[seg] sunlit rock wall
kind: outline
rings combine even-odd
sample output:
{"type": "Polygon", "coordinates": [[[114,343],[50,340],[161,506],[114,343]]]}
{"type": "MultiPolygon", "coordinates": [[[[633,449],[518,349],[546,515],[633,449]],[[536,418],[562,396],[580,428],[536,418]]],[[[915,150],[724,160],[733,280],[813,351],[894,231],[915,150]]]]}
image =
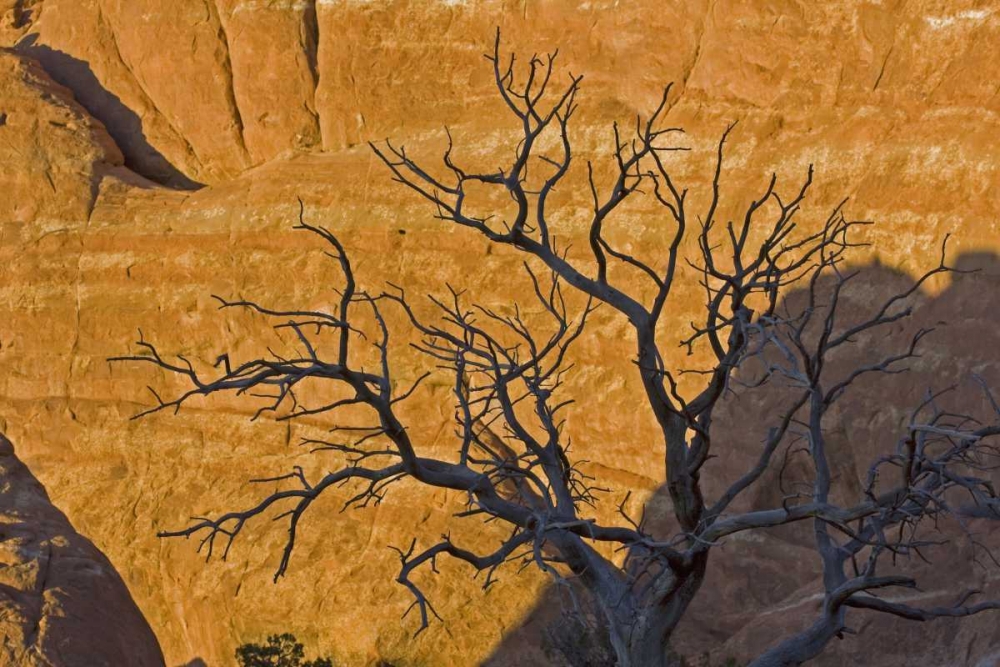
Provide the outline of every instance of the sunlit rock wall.
{"type": "MultiPolygon", "coordinates": [[[[244,506],[269,490],[245,482],[298,466],[315,475],[335,464],[295,444],[330,423],[321,419],[299,426],[250,417],[257,406],[228,398],[198,403],[179,413],[132,422],[127,418],[152,403],[146,384],[168,392],[173,385],[146,367],[109,366],[105,358],[131,350],[139,327],[164,350],[211,362],[226,348],[246,356],[280,344],[261,318],[219,314],[210,295],[251,297],[270,304],[329,305],[340,278],[315,238],[291,230],[301,196],[310,219],[336,231],[352,254],[360,281],[375,290],[391,279],[418,295],[460,285],[485,304],[507,303],[512,289],[524,294],[519,257],[436,221],[412,194],[393,184],[364,142],[391,137],[428,160],[441,155],[446,124],[457,140],[456,158],[493,168],[510,154],[517,128],[492,89],[486,52],[499,25],[505,49],[522,57],[559,48],[558,82],[585,75],[572,135],[578,156],[552,222],[582,260],[588,195],[583,186],[587,158],[608,174],[612,121],[628,126],[655,106],[666,83],[675,83],[664,123],[688,130],[678,142],[693,149],[669,158],[695,209],[705,204],[715,145],[726,125],[736,120],[723,176],[724,214],[732,215],[761,193],[772,170],[787,193],[797,189],[811,162],[817,172],[801,225],[818,225],[844,196],[850,215],[875,220],[857,257],[912,273],[936,263],[942,236],[954,232],[948,256],[996,250],[1000,195],[997,190],[1000,12],[975,2],[440,2],[205,0],[4,0],[0,10],[0,289],[0,423],[19,444],[19,453],[62,510],[114,563],[158,637],[170,664],[230,665],[236,644],[285,630],[346,664],[475,664],[488,656],[532,608],[546,582],[540,575],[510,569],[487,595],[467,570],[447,563],[426,588],[445,619],[414,641],[415,619],[398,620],[411,600],[393,581],[399,558],[387,548],[443,533],[461,499],[402,483],[377,507],[339,514],[344,495],[327,498],[310,510],[287,578],[270,583],[285,531],[264,521],[243,533],[226,562],[204,563],[193,542],[157,540],[155,531],[183,525],[192,514],[244,506]]],[[[584,398],[568,422],[578,454],[611,490],[596,512],[610,518],[628,488],[636,508],[664,479],[660,450],[649,415],[633,411],[639,394],[625,322],[601,311],[574,354],[578,364],[566,392],[584,398]]],[[[433,379],[404,412],[423,450],[444,455],[453,451],[448,379],[433,379]]],[[[627,206],[609,225],[609,238],[622,248],[654,259],[665,250],[671,228],[647,199],[627,206]]],[[[666,338],[679,340],[700,304],[694,274],[684,273],[670,309],[666,338]]],[[[389,322],[400,333],[396,372],[403,386],[430,364],[406,348],[403,319],[395,312],[389,322]]],[[[455,538],[486,549],[502,534],[474,523],[454,528],[455,538]]],[[[642,279],[621,270],[614,276],[642,295],[642,279]]]]}

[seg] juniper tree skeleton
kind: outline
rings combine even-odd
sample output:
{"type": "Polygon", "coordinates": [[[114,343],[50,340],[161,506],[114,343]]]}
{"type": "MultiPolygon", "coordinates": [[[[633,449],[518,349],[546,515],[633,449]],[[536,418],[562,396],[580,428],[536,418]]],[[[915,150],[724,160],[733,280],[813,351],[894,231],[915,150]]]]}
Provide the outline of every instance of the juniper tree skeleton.
{"type": "Polygon", "coordinates": [[[380,502],[389,486],[402,480],[466,493],[468,507],[458,517],[483,517],[506,524],[510,536],[492,553],[476,553],[445,537],[431,544],[420,534],[400,554],[399,582],[413,595],[420,633],[437,613],[413,575],[447,555],[486,573],[484,588],[491,586],[497,568],[510,561],[533,563],[560,582],[572,575],[597,604],[620,666],[664,665],[669,639],[701,586],[712,549],[738,533],[810,521],[823,574],[823,608],[808,629],[785,638],[751,663],[757,667],[802,664],[847,630],[846,612],[854,607],[920,621],[1000,609],[998,602],[974,602],[971,590],[950,607],[920,608],[876,596],[882,589],[916,587],[914,578],[879,571],[884,559],[916,554],[934,545],[917,530],[926,522],[962,513],[952,499],[959,490],[973,503],[969,515],[1000,518],[1000,504],[987,476],[998,451],[989,443],[1000,431],[1000,408],[982,383],[995,413],[986,425],[944,410],[936,393],[916,407],[898,442],[872,463],[865,491],[851,504],[834,503],[824,416],[860,377],[899,372],[929,331],[920,330],[902,349],[831,378],[827,360],[858,337],[911,316],[910,298],[933,276],[951,271],[943,250],[938,266],[849,326],[838,319],[842,291],[858,274],[844,268],[856,228],[870,223],[846,218],[843,202],[812,232],[795,223],[814,171],[787,198],[779,194],[775,175],[736,222],[717,220],[727,128],[718,144],[708,208],[700,215],[689,212],[688,191],[677,184],[665,159],[681,129],[660,127],[671,89],[628,139],[616,124],[612,130],[616,172],[609,189],[601,187],[589,163],[587,172],[593,207],[588,236],[590,257],[579,258],[557,248],[548,198],[569,173],[572,156],[569,129],[582,76],[552,97],[555,54],[529,59],[523,84],[516,81],[514,57],[501,58],[499,31],[489,59],[497,91],[521,129],[510,163],[492,172],[474,172],[457,165],[450,133],[440,178],[388,141],[371,147],[397,180],[431,203],[438,219],[524,253],[534,299],[547,315],[549,327],[528,326],[519,309],[510,316],[467,303],[462,293],[449,287],[447,298],[431,297],[440,317],[431,323],[417,316],[401,286],[370,293],[359,287],[345,249],[334,234],[299,217],[299,227],[327,243],[345,281],[333,312],[268,308],[249,301],[220,300],[222,309],[243,308],[265,315],[296,337],[299,355],[263,357],[234,365],[226,353],[218,358],[215,373],[204,377],[183,356],[172,362],[140,336],[141,354],[115,359],[153,364],[190,382],[190,389],[174,398],[161,398],[141,415],[180,408],[189,398],[225,392],[255,395],[271,392],[254,417],[270,411],[279,419],[332,414],[346,407],[367,409],[371,425],[333,428],[335,440],[306,440],[310,446],[343,455],[342,467],[310,481],[301,468],[268,480],[286,485],[247,509],[194,520],[187,528],[161,533],[164,537],[201,536],[200,549],[225,556],[246,523],[273,510],[287,522],[288,537],[275,578],[287,572],[298,526],[311,504],[331,486],[358,482],[350,507],[380,502]],[[656,536],[619,506],[618,522],[603,523],[589,510],[600,490],[572,458],[561,420],[571,401],[560,392],[570,345],[586,333],[587,318],[600,305],[626,318],[634,335],[636,372],[666,452],[661,468],[679,532],[656,536]],[[421,351],[451,378],[455,408],[457,454],[448,460],[421,455],[421,436],[407,429],[397,410],[426,375],[406,391],[396,392],[384,311],[399,308],[422,338],[421,351]],[[792,397],[773,418],[755,464],[717,497],[705,497],[700,477],[714,450],[734,444],[712,440],[713,418],[725,392],[737,384],[750,391],[779,382],[792,397]],[[685,397],[663,351],[663,328],[682,260],[697,277],[705,298],[702,317],[681,345],[707,345],[714,360],[699,391],[685,397]],[[617,208],[636,193],[656,199],[662,209],[669,250],[654,263],[614,248],[604,234],[617,208]],[[773,508],[737,512],[737,501],[762,480],[794,438],[805,442],[813,480],[773,508]],[[465,210],[470,186],[493,188],[509,196],[517,210],[513,218],[478,217],[465,210]],[[346,389],[345,397],[319,406],[302,403],[297,388],[317,379],[346,389]],[[626,287],[623,268],[648,281],[653,298],[643,301],[626,287]],[[794,312],[780,305],[790,286],[806,291],[807,303],[794,312]],[[360,345],[376,349],[377,367],[364,369],[357,356],[360,345]],[[326,358],[314,342],[322,334],[336,337],[336,353],[326,358]],[[355,325],[360,310],[374,323],[375,338],[366,339],[355,325]],[[612,543],[626,554],[619,562],[603,556],[596,543],[612,543]],[[695,257],[681,259],[682,242],[694,235],[695,257]],[[541,151],[542,138],[555,136],[556,151],[541,151]],[[574,310],[568,293],[581,294],[587,303],[574,310]],[[529,185],[528,166],[548,175],[529,185]],[[734,375],[752,363],[753,381],[734,375]]]}

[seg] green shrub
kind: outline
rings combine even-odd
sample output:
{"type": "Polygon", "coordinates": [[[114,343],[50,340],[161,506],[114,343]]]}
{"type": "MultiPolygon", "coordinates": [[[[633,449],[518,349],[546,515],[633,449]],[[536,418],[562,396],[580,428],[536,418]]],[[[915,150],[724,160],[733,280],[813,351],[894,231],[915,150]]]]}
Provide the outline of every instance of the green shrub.
{"type": "Polygon", "coordinates": [[[304,660],[304,645],[297,642],[295,636],[289,633],[285,633],[278,635],[270,635],[265,644],[246,643],[237,648],[236,653],[237,662],[242,667],[334,667],[331,658],[317,658],[313,660],[304,660]]]}

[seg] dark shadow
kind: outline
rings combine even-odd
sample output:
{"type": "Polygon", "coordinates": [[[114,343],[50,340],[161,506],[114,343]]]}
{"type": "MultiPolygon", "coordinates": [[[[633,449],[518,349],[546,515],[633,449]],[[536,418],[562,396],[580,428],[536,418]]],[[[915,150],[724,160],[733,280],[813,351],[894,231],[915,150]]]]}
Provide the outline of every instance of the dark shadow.
{"type": "Polygon", "coordinates": [[[22,7],[23,1],[18,1],[13,8],[13,28],[18,29],[24,28],[30,24],[34,13],[33,9],[22,7]]]}
{"type": "Polygon", "coordinates": [[[206,662],[200,658],[196,658],[181,666],[182,667],[208,667],[206,662]]]}
{"type": "Polygon", "coordinates": [[[31,34],[26,36],[15,45],[15,51],[38,61],[53,80],[71,90],[75,98],[91,115],[102,123],[123,153],[126,167],[155,183],[179,190],[195,190],[204,186],[187,176],[170,163],[159,151],[148,142],[143,131],[142,119],[116,96],[102,86],[87,62],[45,45],[37,44],[38,34],[31,34]]]}
{"type": "MultiPolygon", "coordinates": [[[[990,405],[971,375],[977,372],[1000,394],[1000,259],[990,252],[962,254],[955,267],[977,273],[951,274],[951,283],[939,295],[916,294],[913,315],[906,323],[878,329],[829,362],[828,377],[837,377],[890,351],[904,349],[917,328],[936,329],[920,346],[921,357],[908,364],[908,373],[867,377],[841,398],[829,418],[828,444],[839,503],[860,497],[872,459],[894,450],[901,426],[927,390],[958,386],[942,403],[975,415],[991,415],[990,405]]],[[[692,667],[743,664],[815,618],[822,585],[809,522],[731,538],[713,552],[706,581],[674,637],[673,648],[692,667]]],[[[993,615],[919,623],[852,609],[847,622],[860,633],[832,643],[810,666],[878,665],[882,667],[985,666],[1000,644],[1000,626],[993,615]]],[[[600,635],[579,622],[557,587],[549,587],[534,609],[483,664],[490,667],[543,666],[568,667],[614,665],[613,655],[600,635]]],[[[755,462],[769,422],[760,415],[774,414],[789,396],[780,389],[742,390],[719,407],[712,432],[717,458],[708,462],[701,476],[709,502],[755,462]]],[[[971,547],[957,526],[941,526],[941,534],[950,544],[929,552],[929,564],[915,557],[902,563],[922,584],[918,605],[949,604],[967,588],[983,588],[983,599],[1000,599],[1000,573],[972,566],[971,547]]],[[[873,308],[914,283],[912,277],[877,263],[862,267],[840,309],[844,323],[870,316],[873,308]]],[[[781,507],[782,485],[807,479],[807,468],[791,459],[779,484],[780,458],[734,511],[781,507]]],[[[668,493],[662,487],[646,505],[652,531],[661,538],[675,534],[668,493]]],[[[1000,553],[1000,529],[984,522],[977,537],[1000,553]]],[[[805,294],[793,293],[786,300],[793,312],[805,294]]]]}

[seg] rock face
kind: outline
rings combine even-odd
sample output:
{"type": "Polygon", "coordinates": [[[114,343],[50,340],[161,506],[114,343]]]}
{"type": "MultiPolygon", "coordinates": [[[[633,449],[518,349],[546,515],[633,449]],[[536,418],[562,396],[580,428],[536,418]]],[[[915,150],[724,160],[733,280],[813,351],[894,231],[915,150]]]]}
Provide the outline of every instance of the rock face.
{"type": "MultiPolygon", "coordinates": [[[[336,494],[311,508],[287,578],[270,583],[284,535],[263,522],[242,535],[228,561],[205,564],[191,542],[157,540],[156,530],[182,526],[191,514],[247,506],[264,491],[246,479],[283,473],[296,464],[315,474],[335,463],[294,446],[329,423],[248,422],[255,405],[220,398],[179,413],[130,422],[127,418],[148,404],[147,383],[168,392],[172,385],[147,369],[107,365],[105,358],[128,351],[139,327],[164,350],[211,361],[225,348],[248,356],[278,342],[260,319],[217,314],[209,295],[252,297],[265,303],[325,307],[339,278],[314,239],[291,230],[300,195],[311,219],[336,231],[354,257],[360,281],[376,290],[390,279],[418,295],[458,284],[487,304],[509,303],[505,291],[524,287],[519,257],[438,223],[417,200],[393,184],[363,142],[392,136],[416,155],[439,156],[450,125],[461,159],[494,167],[516,130],[491,87],[482,54],[500,25],[506,48],[524,55],[560,47],[561,72],[586,75],[574,128],[576,186],[558,194],[560,235],[584,249],[585,162],[606,171],[612,120],[628,123],[654,106],[666,82],[676,82],[666,124],[685,126],[690,154],[676,155],[677,178],[690,188],[693,207],[705,201],[715,143],[727,123],[738,119],[723,180],[725,215],[760,195],[772,170],[791,191],[814,161],[817,178],[801,223],[816,226],[845,194],[851,215],[876,220],[857,259],[912,274],[936,262],[941,236],[954,231],[949,257],[993,265],[999,217],[1000,12],[973,0],[612,2],[267,0],[0,0],[0,396],[0,424],[19,444],[19,454],[76,526],[108,555],[159,638],[169,664],[231,665],[234,646],[285,630],[345,665],[371,665],[382,659],[401,665],[471,665],[511,649],[503,640],[535,607],[546,583],[536,573],[508,574],[486,595],[466,571],[447,562],[429,590],[446,620],[413,640],[407,593],[393,583],[399,559],[385,547],[444,532],[461,498],[400,484],[379,507],[341,514],[336,494]]],[[[655,495],[664,476],[650,417],[636,413],[623,436],[620,414],[633,415],[639,391],[625,322],[602,312],[576,350],[578,366],[566,389],[587,403],[566,424],[591,470],[612,490],[596,511],[610,518],[628,488],[635,503],[655,495]]],[[[678,643],[689,655],[718,647],[718,658],[747,655],[805,616],[814,567],[794,533],[761,548],[752,544],[724,551],[705,600],[678,643]]],[[[920,383],[947,382],[969,369],[996,376],[993,288],[964,289],[959,282],[931,284],[923,298],[961,330],[925,356],[920,383]]],[[[954,626],[872,626],[880,665],[987,664],[1000,643],[979,620],[954,626]]],[[[863,396],[843,415],[844,479],[854,479],[924,389],[897,382],[891,410],[863,396]]],[[[405,415],[427,453],[452,453],[450,387],[433,379],[405,415]]],[[[612,242],[655,258],[668,243],[661,218],[645,203],[610,222],[612,242]]],[[[679,339],[700,302],[694,275],[684,274],[670,312],[679,339]]],[[[396,359],[402,384],[418,376],[428,363],[402,346],[396,359]]],[[[455,527],[455,538],[485,548],[499,535],[475,525],[455,527]]],[[[868,644],[849,636],[828,660],[855,665],[868,644]]],[[[981,577],[958,552],[947,561],[955,584],[981,577]]],[[[731,474],[754,451],[737,448],[718,474],[731,474]]]]}
{"type": "Polygon", "coordinates": [[[0,665],[68,667],[83,665],[114,667],[125,665],[156,667],[165,664],[157,640],[110,562],[91,542],[76,532],[64,515],[52,504],[44,488],[17,458],[10,442],[0,435],[0,634],[4,639],[0,648],[0,665]]]}

